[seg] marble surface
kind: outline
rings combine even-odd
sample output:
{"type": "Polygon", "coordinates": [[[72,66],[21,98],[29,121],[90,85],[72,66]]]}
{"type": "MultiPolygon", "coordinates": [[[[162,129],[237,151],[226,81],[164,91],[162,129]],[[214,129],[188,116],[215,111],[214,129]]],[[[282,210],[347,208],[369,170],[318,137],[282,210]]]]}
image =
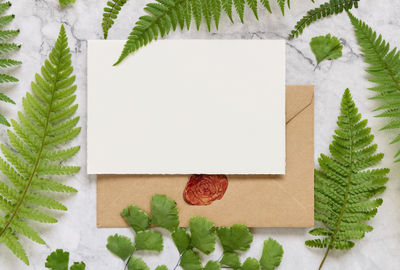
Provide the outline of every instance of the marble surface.
{"type": "MultiPolygon", "coordinates": [[[[78,0],[72,8],[59,9],[58,0],[13,0],[12,12],[17,15],[13,25],[21,29],[21,33],[17,39],[23,45],[21,51],[15,55],[25,63],[15,73],[22,80],[18,85],[5,90],[14,100],[19,101],[29,88],[30,82],[47,56],[62,23],[66,26],[73,55],[73,62],[77,76],[79,111],[83,131],[76,142],[84,146],[73,162],[82,165],[82,171],[74,177],[67,179],[66,183],[79,189],[79,193],[74,196],[61,196],[69,211],[63,214],[58,214],[59,224],[49,226],[40,224],[34,226],[48,243],[43,247],[23,238],[31,263],[30,267],[25,266],[6,249],[4,245],[0,245],[0,270],[44,269],[45,257],[53,250],[60,248],[70,251],[72,260],[85,260],[88,269],[104,270],[124,268],[123,264],[105,249],[107,235],[118,233],[131,236],[129,229],[96,229],[96,180],[94,176],[89,176],[85,173],[86,147],[86,39],[102,39],[101,20],[102,10],[106,1],[94,0],[78,0]]],[[[348,17],[344,14],[320,22],[312,26],[298,39],[287,42],[287,84],[315,84],[315,159],[323,152],[327,152],[338,112],[340,98],[346,88],[350,88],[356,102],[364,116],[369,119],[380,150],[386,154],[381,166],[392,168],[387,190],[383,195],[384,203],[376,217],[370,223],[375,229],[362,240],[357,242],[356,247],[347,253],[339,252],[332,252],[326,263],[325,269],[349,269],[353,270],[384,269],[400,269],[400,261],[397,254],[400,249],[400,167],[391,161],[399,145],[392,146],[388,143],[395,133],[378,131],[386,121],[375,117],[371,110],[376,107],[376,103],[368,99],[372,93],[366,90],[371,85],[366,79],[363,62],[348,17]],[[323,63],[314,71],[316,63],[308,44],[312,36],[331,33],[340,37],[344,47],[344,56],[336,61],[323,63]]],[[[292,8],[284,18],[280,15],[278,7],[273,3],[273,15],[263,14],[258,22],[247,9],[245,24],[230,24],[226,17],[222,19],[220,31],[208,33],[203,25],[201,31],[179,32],[171,34],[168,38],[239,39],[273,39],[286,38],[288,31],[295,23],[313,4],[308,0],[297,0],[292,2],[292,8]]],[[[280,269],[316,269],[323,255],[322,250],[312,250],[304,247],[304,241],[309,238],[307,233],[308,229],[281,229],[254,229],[255,239],[253,246],[245,255],[258,257],[264,240],[271,236],[283,244],[285,253],[280,269]]],[[[368,1],[363,0],[354,14],[365,20],[394,45],[400,45],[400,18],[398,14],[400,2],[390,0],[368,1]]],[[[149,0],[135,0],[129,2],[114,27],[110,32],[110,39],[125,39],[136,19],[143,14],[143,7],[149,0]]],[[[162,262],[173,268],[178,260],[178,255],[170,240],[166,238],[165,249],[160,256],[144,252],[145,259],[151,268],[162,262]]],[[[14,118],[21,105],[18,101],[16,106],[1,106],[0,110],[9,118],[14,118]]],[[[0,127],[1,142],[6,142],[6,128],[0,127]]],[[[218,258],[222,250],[218,249],[214,255],[218,258]]],[[[263,208],[253,210],[262,213],[263,208]]],[[[110,91],[110,102],[112,102],[112,91],[110,91]]]]}

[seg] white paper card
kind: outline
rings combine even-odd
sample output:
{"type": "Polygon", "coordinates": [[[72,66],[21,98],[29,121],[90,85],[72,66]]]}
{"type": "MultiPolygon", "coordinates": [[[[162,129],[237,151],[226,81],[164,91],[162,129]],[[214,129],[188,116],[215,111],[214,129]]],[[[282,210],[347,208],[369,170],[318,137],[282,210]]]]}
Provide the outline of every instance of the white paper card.
{"type": "Polygon", "coordinates": [[[89,174],[192,174],[196,173],[217,174],[285,174],[285,42],[281,40],[166,40],[154,42],[135,53],[117,66],[113,66],[123,47],[124,41],[98,41],[88,41],[88,144],[87,153],[89,174]]]}

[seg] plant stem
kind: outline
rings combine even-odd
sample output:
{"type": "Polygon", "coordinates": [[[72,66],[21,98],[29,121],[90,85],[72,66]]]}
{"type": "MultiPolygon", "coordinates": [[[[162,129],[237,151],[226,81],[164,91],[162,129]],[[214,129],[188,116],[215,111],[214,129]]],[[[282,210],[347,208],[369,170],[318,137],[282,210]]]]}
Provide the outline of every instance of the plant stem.
{"type": "Polygon", "coordinates": [[[126,270],[128,264],[133,255],[134,254],[130,255],[130,256],[127,261],[125,265],[124,270],[126,270]]]}
{"type": "Polygon", "coordinates": [[[321,262],[320,266],[319,266],[318,270],[321,270],[327,257],[329,252],[331,248],[332,247],[328,247],[326,251],[322,261],[321,262]]]}
{"type": "Polygon", "coordinates": [[[181,254],[180,255],[179,259],[177,263],[173,269],[174,270],[176,270],[180,263],[183,255],[186,251],[185,251],[181,254]]]}

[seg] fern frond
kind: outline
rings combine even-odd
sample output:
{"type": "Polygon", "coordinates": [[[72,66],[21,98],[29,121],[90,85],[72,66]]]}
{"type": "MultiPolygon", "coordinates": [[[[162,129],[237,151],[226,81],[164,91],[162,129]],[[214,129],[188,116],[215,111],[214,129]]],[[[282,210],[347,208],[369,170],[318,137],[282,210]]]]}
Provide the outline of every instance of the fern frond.
{"type": "Polygon", "coordinates": [[[376,215],[377,209],[382,203],[382,199],[370,199],[385,189],[385,185],[388,180],[387,175],[390,169],[364,170],[375,165],[382,160],[384,154],[376,153],[377,147],[373,142],[373,136],[366,120],[362,121],[348,88],[343,95],[341,106],[341,113],[337,122],[338,126],[330,146],[330,157],[322,154],[319,160],[320,169],[315,171],[315,220],[321,222],[324,226],[313,229],[309,233],[314,236],[323,237],[306,241],[306,246],[317,248],[326,248],[326,253],[320,266],[320,270],[330,250],[335,249],[347,250],[354,246],[354,241],[363,238],[366,233],[373,229],[364,223],[376,215]]]}
{"type": "Polygon", "coordinates": [[[18,114],[19,121],[11,120],[13,131],[9,130],[8,135],[10,146],[1,145],[1,151],[6,159],[0,158],[0,170],[10,181],[0,181],[0,229],[0,242],[5,243],[16,256],[29,265],[29,262],[25,252],[16,235],[23,235],[40,244],[46,244],[29,224],[30,220],[46,223],[54,223],[58,221],[36,207],[64,211],[68,210],[65,206],[56,200],[48,196],[45,191],[75,193],[76,189],[67,186],[50,179],[54,175],[68,175],[78,172],[79,167],[61,165],[68,159],[75,155],[80,150],[79,146],[62,149],[60,147],[74,138],[80,133],[80,127],[76,127],[80,117],[71,118],[75,112],[78,105],[74,105],[76,88],[74,84],[75,78],[72,74],[71,56],[64,27],[62,26],[57,40],[47,60],[41,69],[41,74],[36,74],[32,87],[33,94],[27,93],[23,101],[24,112],[18,114]]]}
{"type": "Polygon", "coordinates": [[[288,37],[293,38],[297,37],[302,34],[304,29],[312,23],[316,21],[334,14],[339,14],[343,12],[343,11],[347,11],[353,8],[353,7],[358,8],[358,2],[361,0],[330,0],[330,1],[320,5],[319,7],[308,11],[305,16],[298,21],[288,37]]]}
{"type": "Polygon", "coordinates": [[[128,0],[112,0],[107,2],[107,6],[104,9],[102,27],[103,29],[104,39],[107,39],[109,30],[113,25],[118,16],[120,11],[127,1],[128,0]]]}
{"type": "MultiPolygon", "coordinates": [[[[348,12],[351,22],[354,27],[356,37],[366,63],[368,64],[368,68],[366,70],[370,75],[369,80],[377,85],[369,89],[378,93],[377,94],[374,99],[382,100],[384,104],[376,109],[383,112],[377,116],[379,117],[385,117],[390,119],[390,122],[382,128],[382,130],[393,129],[400,129],[400,52],[397,48],[391,49],[389,43],[385,41],[381,35],[379,35],[370,27],[364,22],[358,19],[349,12],[348,12]]],[[[399,134],[391,143],[396,143],[400,141],[400,131],[399,134]]],[[[396,154],[396,162],[400,162],[400,158],[397,158],[400,154],[400,150],[396,154]]]]}
{"type": "MultiPolygon", "coordinates": [[[[208,31],[211,31],[212,22],[214,22],[216,29],[218,29],[220,18],[223,11],[233,23],[233,10],[237,13],[241,22],[244,23],[244,12],[247,5],[258,20],[258,0],[156,0],[156,2],[147,4],[144,10],[149,14],[139,18],[130,34],[119,59],[115,64],[116,65],[125,59],[129,54],[133,53],[154,40],[163,37],[176,29],[178,25],[182,30],[185,26],[189,30],[193,17],[197,30],[199,30],[202,22],[205,21],[208,31]]],[[[103,15],[112,14],[107,17],[107,23],[103,23],[103,30],[105,26],[105,37],[117,16],[122,5],[118,6],[115,10],[111,9],[110,5],[117,5],[118,1],[123,2],[120,0],[112,0],[115,2],[108,2],[106,8],[108,13],[103,15]]],[[[290,0],[276,0],[283,12],[286,4],[290,7],[290,0]]],[[[260,0],[261,5],[271,12],[270,4],[269,0],[260,0]]]]}
{"type": "MultiPolygon", "coordinates": [[[[12,43],[6,41],[13,38],[19,34],[19,30],[0,30],[0,68],[3,69],[11,68],[19,65],[22,63],[19,61],[5,58],[6,55],[17,50],[22,46],[12,43]]],[[[15,15],[3,15],[11,6],[11,2],[0,3],[0,28],[4,27],[14,19],[15,15]]],[[[10,75],[0,73],[0,84],[5,83],[9,83],[18,82],[18,79],[10,75]]],[[[0,93],[0,101],[15,104],[15,102],[3,93],[0,93]]],[[[0,113],[0,124],[10,126],[10,124],[4,116],[0,113]]]]}

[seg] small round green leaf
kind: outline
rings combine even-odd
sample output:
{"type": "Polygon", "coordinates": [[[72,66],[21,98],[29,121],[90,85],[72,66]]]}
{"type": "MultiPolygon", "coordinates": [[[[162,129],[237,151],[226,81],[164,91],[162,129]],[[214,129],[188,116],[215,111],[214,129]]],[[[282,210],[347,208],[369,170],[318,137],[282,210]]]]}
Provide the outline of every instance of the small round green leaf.
{"type": "Polygon", "coordinates": [[[225,265],[234,269],[238,269],[242,266],[241,265],[240,259],[238,254],[231,252],[227,252],[229,253],[224,253],[224,254],[221,260],[221,264],[225,265]]]}
{"type": "Polygon", "coordinates": [[[132,255],[135,249],[132,242],[128,237],[116,234],[113,236],[109,236],[108,238],[108,242],[106,246],[108,250],[120,258],[125,261],[126,259],[132,255]]]}
{"type": "Polygon", "coordinates": [[[189,249],[191,240],[189,235],[184,228],[179,228],[173,233],[172,234],[172,238],[180,254],[181,254],[188,249],[189,249]]]}
{"type": "Polygon", "coordinates": [[[208,261],[208,262],[205,266],[203,270],[220,270],[221,268],[220,262],[219,264],[217,261],[208,261]]]}
{"type": "Polygon", "coordinates": [[[264,245],[261,258],[260,261],[261,266],[266,270],[273,270],[280,265],[283,254],[283,249],[281,245],[275,240],[271,238],[267,239],[269,240],[264,241],[264,245]]]}
{"type": "Polygon", "coordinates": [[[136,249],[139,250],[151,250],[161,252],[163,249],[163,239],[161,233],[153,231],[142,231],[137,233],[135,237],[135,241],[136,249]]]}
{"type": "Polygon", "coordinates": [[[135,232],[144,231],[148,229],[150,225],[150,216],[139,207],[134,205],[131,205],[126,208],[122,210],[121,214],[127,222],[134,230],[135,232]]]}
{"type": "Polygon", "coordinates": [[[179,220],[178,211],[176,207],[176,202],[167,197],[168,196],[162,195],[157,194],[153,196],[151,204],[152,214],[152,224],[166,229],[172,232],[176,230],[179,224],[179,220]]]}
{"type": "Polygon", "coordinates": [[[57,250],[53,252],[48,256],[46,260],[45,267],[51,270],[68,270],[69,260],[69,252],[64,252],[63,250],[59,249],[57,249],[57,250]]]}
{"type": "Polygon", "coordinates": [[[241,268],[241,270],[260,270],[260,265],[258,260],[254,258],[247,258],[244,262],[241,268]]]}
{"type": "Polygon", "coordinates": [[[342,51],[343,47],[338,38],[329,34],[325,35],[327,36],[321,36],[315,37],[311,40],[310,45],[313,52],[316,58],[318,64],[325,60],[331,60],[336,59],[342,56],[342,51]]]}
{"type": "Polygon", "coordinates": [[[241,251],[245,251],[249,249],[251,244],[253,240],[253,236],[249,230],[246,225],[240,224],[235,224],[231,227],[219,227],[217,230],[217,234],[220,240],[222,245],[225,252],[241,251]]]}
{"type": "Polygon", "coordinates": [[[189,224],[191,235],[191,242],[193,246],[199,250],[207,255],[214,251],[215,247],[216,240],[215,235],[215,230],[214,223],[208,220],[204,217],[194,217],[190,219],[190,224],[189,224]]]}
{"type": "Polygon", "coordinates": [[[149,270],[149,267],[147,265],[141,258],[131,257],[127,265],[127,269],[130,270],[149,270]]]}
{"type": "Polygon", "coordinates": [[[184,253],[183,253],[181,258],[180,265],[183,269],[184,270],[201,270],[202,268],[202,264],[201,262],[198,254],[191,250],[189,250],[184,253]]]}

